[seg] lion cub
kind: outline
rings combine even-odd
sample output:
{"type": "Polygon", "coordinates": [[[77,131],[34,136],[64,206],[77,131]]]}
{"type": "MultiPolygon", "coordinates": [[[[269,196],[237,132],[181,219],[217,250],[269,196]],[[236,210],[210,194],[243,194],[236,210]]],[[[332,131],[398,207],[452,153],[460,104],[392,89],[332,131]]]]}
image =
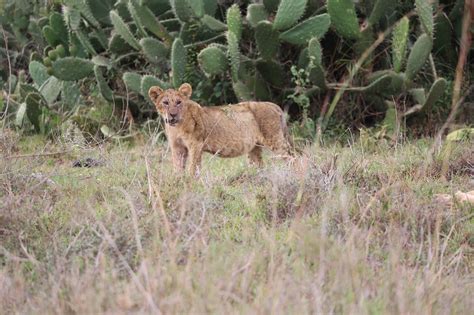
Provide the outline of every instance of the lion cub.
{"type": "Polygon", "coordinates": [[[188,158],[188,172],[194,175],[199,171],[202,153],[207,152],[222,157],[236,157],[247,153],[251,163],[262,165],[262,147],[266,147],[277,153],[285,155],[289,154],[289,144],[287,140],[287,129],[283,111],[275,104],[268,102],[244,102],[233,105],[210,107],[202,107],[197,103],[191,100],[192,88],[190,84],[185,83],[180,86],[178,90],[171,89],[163,90],[158,86],[150,87],[149,96],[154,103],[158,111],[165,121],[165,132],[171,147],[172,157],[175,170],[182,171],[186,168],[188,158]]]}

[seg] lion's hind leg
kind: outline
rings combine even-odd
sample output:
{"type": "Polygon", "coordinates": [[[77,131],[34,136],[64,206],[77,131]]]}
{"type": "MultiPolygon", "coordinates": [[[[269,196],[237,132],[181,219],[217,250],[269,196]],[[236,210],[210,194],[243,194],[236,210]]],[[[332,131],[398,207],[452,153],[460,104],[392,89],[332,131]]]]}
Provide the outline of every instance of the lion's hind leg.
{"type": "Polygon", "coordinates": [[[268,138],[271,138],[269,139],[265,139],[265,146],[269,148],[272,152],[281,157],[287,160],[288,159],[293,156],[291,149],[291,147],[287,139],[283,133],[284,132],[280,132],[268,138]]]}
{"type": "Polygon", "coordinates": [[[248,157],[251,164],[259,167],[263,166],[262,153],[262,148],[260,145],[256,145],[248,154],[248,157]]]}

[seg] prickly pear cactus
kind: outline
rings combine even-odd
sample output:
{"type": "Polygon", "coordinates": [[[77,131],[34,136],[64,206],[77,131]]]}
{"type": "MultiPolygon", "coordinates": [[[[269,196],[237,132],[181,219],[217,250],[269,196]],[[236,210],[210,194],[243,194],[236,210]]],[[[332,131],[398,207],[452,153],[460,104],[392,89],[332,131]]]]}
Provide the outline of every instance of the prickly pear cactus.
{"type": "MultiPolygon", "coordinates": [[[[345,0],[310,1],[306,0],[272,0],[236,2],[209,0],[62,0],[60,6],[51,6],[46,16],[25,15],[20,22],[7,29],[22,47],[33,47],[34,52],[17,60],[30,60],[28,75],[11,76],[8,80],[17,96],[18,124],[29,120],[26,113],[40,103],[43,109],[67,108],[72,111],[84,98],[80,98],[80,91],[89,91],[120,107],[132,107],[136,118],[147,119],[154,108],[148,98],[148,87],[155,85],[177,88],[184,82],[190,82],[197,93],[193,94],[200,101],[217,104],[239,100],[260,99],[271,100],[279,104],[296,103],[288,95],[300,94],[309,99],[308,104],[320,104],[327,97],[346,102],[362,99],[376,99],[381,106],[373,111],[385,110],[385,101],[395,102],[402,96],[410,102],[413,114],[429,110],[439,97],[447,82],[437,76],[445,71],[436,71],[439,56],[449,56],[455,60],[456,29],[462,13],[462,1],[458,1],[449,12],[431,0],[399,1],[369,0],[359,1],[345,0]],[[382,32],[385,38],[361,65],[357,63],[382,32]],[[292,68],[302,73],[297,85],[292,68]],[[33,40],[36,45],[26,45],[33,40]],[[425,67],[430,57],[430,67],[425,67]]],[[[21,12],[15,3],[13,14],[21,12]]],[[[31,120],[35,122],[36,114],[31,114],[31,120]]],[[[0,51],[2,61],[6,53],[0,51]]],[[[335,110],[331,104],[330,116],[335,110]]]]}

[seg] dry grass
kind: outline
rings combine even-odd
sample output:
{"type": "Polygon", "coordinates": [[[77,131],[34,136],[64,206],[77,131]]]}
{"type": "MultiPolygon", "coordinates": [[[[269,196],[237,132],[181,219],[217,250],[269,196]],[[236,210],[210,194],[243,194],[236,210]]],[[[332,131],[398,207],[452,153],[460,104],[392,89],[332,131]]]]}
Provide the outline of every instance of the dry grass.
{"type": "MultiPolygon", "coordinates": [[[[309,148],[289,166],[268,158],[264,169],[248,168],[245,159],[222,160],[208,157],[204,162],[204,171],[199,181],[175,177],[171,170],[168,153],[160,146],[140,145],[130,148],[114,145],[92,148],[77,148],[60,156],[34,156],[13,159],[8,156],[42,151],[46,145],[39,139],[11,140],[14,135],[4,135],[0,164],[0,313],[77,313],[81,314],[180,313],[261,313],[327,314],[334,313],[469,314],[474,306],[474,265],[473,261],[474,229],[473,207],[465,204],[444,205],[435,201],[433,194],[473,190],[473,143],[465,143],[451,148],[446,176],[442,176],[442,161],[427,162],[428,142],[409,143],[392,148],[381,145],[370,153],[358,144],[347,147],[309,148]],[[100,157],[106,164],[93,168],[71,168],[74,159],[86,156],[100,157]]],[[[49,145],[48,151],[71,149],[49,145]]]]}

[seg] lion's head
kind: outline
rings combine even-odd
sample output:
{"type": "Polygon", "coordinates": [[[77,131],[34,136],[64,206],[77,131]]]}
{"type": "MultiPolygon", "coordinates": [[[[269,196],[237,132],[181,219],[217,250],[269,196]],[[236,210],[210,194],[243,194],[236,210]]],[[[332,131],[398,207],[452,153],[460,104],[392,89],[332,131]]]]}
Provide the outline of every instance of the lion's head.
{"type": "Polygon", "coordinates": [[[180,86],[178,90],[172,89],[164,90],[158,86],[154,86],[150,88],[148,93],[150,98],[155,105],[157,110],[164,119],[170,126],[175,126],[179,124],[182,120],[187,107],[185,102],[190,99],[192,92],[192,88],[190,84],[185,83],[180,86]]]}

